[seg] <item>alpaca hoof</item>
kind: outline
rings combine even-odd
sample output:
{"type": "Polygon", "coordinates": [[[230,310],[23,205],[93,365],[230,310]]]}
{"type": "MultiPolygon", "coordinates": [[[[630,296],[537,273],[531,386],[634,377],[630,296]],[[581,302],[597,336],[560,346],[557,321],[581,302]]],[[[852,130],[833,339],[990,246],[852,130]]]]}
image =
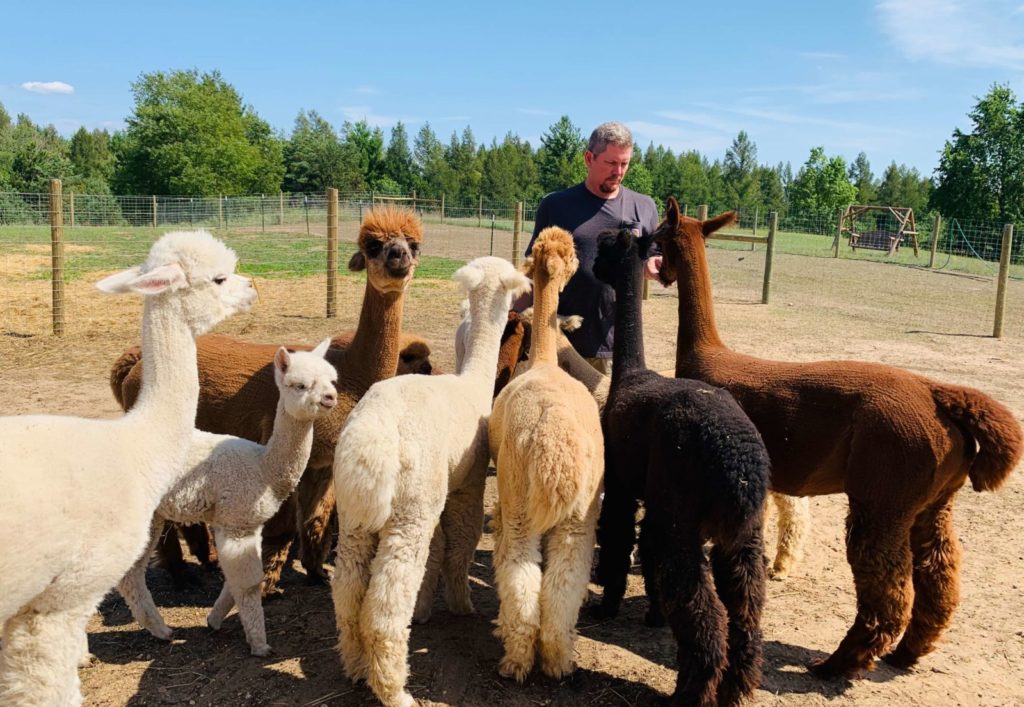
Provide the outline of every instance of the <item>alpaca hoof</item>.
{"type": "Polygon", "coordinates": [[[498,672],[502,677],[514,679],[519,684],[523,683],[530,670],[531,666],[511,658],[508,656],[504,656],[499,663],[498,672]]]}
{"type": "Polygon", "coordinates": [[[265,657],[269,656],[272,652],[272,648],[267,644],[263,644],[259,646],[251,646],[251,655],[258,657],[265,657]]]}
{"type": "Polygon", "coordinates": [[[919,656],[915,655],[901,645],[894,650],[886,655],[882,656],[882,660],[892,667],[903,670],[907,670],[914,666],[919,660],[919,656]]]}
{"type": "Polygon", "coordinates": [[[95,655],[89,652],[88,652],[80,657],[78,664],[78,668],[87,668],[91,667],[96,659],[95,655]]]}
{"type": "Polygon", "coordinates": [[[173,631],[165,625],[164,626],[160,626],[150,629],[151,635],[160,640],[169,641],[172,639],[173,631]]]}
{"type": "Polygon", "coordinates": [[[570,656],[563,659],[546,660],[542,659],[541,664],[542,673],[556,680],[560,680],[574,672],[576,668],[575,663],[570,656]]]}
{"type": "Polygon", "coordinates": [[[447,599],[446,605],[450,613],[460,616],[467,616],[475,613],[475,608],[468,596],[463,599],[447,599]]]}
{"type": "Polygon", "coordinates": [[[394,697],[393,699],[381,700],[382,703],[388,707],[416,707],[416,700],[407,692],[402,692],[394,697]]]}
{"type": "Polygon", "coordinates": [[[860,671],[855,668],[849,669],[845,669],[838,667],[832,657],[825,659],[813,659],[807,666],[809,672],[816,677],[823,680],[842,680],[847,681],[857,677],[860,671]]]}
{"type": "Polygon", "coordinates": [[[768,571],[768,578],[774,581],[781,581],[787,579],[789,575],[789,569],[785,567],[780,568],[772,566],[768,571]]]}

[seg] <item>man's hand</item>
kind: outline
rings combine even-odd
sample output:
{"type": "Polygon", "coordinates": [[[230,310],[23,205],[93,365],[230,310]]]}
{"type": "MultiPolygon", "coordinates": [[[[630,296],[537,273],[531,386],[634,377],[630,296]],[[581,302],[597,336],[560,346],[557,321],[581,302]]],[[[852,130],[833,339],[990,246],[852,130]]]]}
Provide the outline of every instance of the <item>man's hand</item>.
{"type": "Polygon", "coordinates": [[[660,281],[658,275],[659,274],[662,262],[662,256],[658,255],[649,258],[644,262],[643,277],[648,280],[660,281]]]}

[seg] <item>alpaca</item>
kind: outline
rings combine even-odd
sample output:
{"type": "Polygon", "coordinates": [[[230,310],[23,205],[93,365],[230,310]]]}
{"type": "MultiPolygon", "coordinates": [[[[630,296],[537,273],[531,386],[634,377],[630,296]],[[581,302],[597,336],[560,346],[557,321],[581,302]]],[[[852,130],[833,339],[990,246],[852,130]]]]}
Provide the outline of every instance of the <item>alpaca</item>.
{"type": "Polygon", "coordinates": [[[235,253],[205,231],[168,233],[154,243],[144,264],[107,277],[96,286],[107,293],[135,292],[145,296],[142,331],[143,347],[154,364],[147,373],[137,409],[115,421],[41,415],[0,417],[0,488],[4,488],[4,510],[0,515],[0,622],[3,626],[3,648],[0,652],[0,703],[24,705],[77,705],[82,703],[76,666],[86,649],[85,624],[100,600],[124,574],[147,545],[150,519],[160,499],[185,471],[186,454],[199,392],[194,337],[236,312],[248,310],[256,298],[250,279],[233,274],[237,261],[235,253]],[[30,554],[12,552],[30,536],[35,550],[30,554]]]}
{"type": "Polygon", "coordinates": [[[604,449],[598,406],[586,387],[559,368],[556,349],[558,294],[578,267],[572,236],[562,228],[548,227],[538,235],[525,269],[534,282],[534,309],[539,325],[533,329],[528,370],[507,384],[495,401],[488,428],[491,457],[496,460],[498,499],[494,515],[494,568],[500,606],[496,634],[502,639],[506,653],[499,663],[499,674],[522,682],[533,666],[538,646],[542,671],[557,680],[574,670],[573,649],[578,611],[586,595],[601,491],[604,449]]]}
{"type": "MultiPolygon", "coordinates": [[[[217,566],[217,553],[206,524],[182,525],[169,521],[164,524],[156,549],[157,562],[169,572],[176,585],[183,585],[191,579],[190,570],[183,556],[179,539],[179,532],[186,541],[192,554],[209,570],[217,566]]],[[[137,399],[143,368],[140,347],[134,346],[125,350],[112,366],[109,381],[114,397],[126,412],[137,399]]],[[[431,350],[429,342],[414,334],[401,332],[399,342],[400,349],[396,375],[416,373],[429,375],[437,371],[430,359],[431,350]]],[[[348,348],[355,335],[355,331],[343,331],[330,338],[330,349],[342,351],[348,348]]],[[[320,506],[320,514],[328,515],[316,522],[330,524],[334,507],[333,490],[329,490],[320,506]]],[[[221,345],[246,346],[243,342],[220,336],[221,345]]],[[[307,350],[306,346],[289,344],[288,348],[295,351],[307,350]]],[[[197,339],[202,349],[207,339],[212,337],[203,336],[197,339]]]]}
{"type": "Polygon", "coordinates": [[[432,598],[437,572],[444,574],[446,603],[454,614],[473,612],[467,573],[482,530],[483,498],[488,458],[487,425],[500,334],[512,299],[529,288],[529,280],[501,258],[481,257],[460,268],[453,277],[468,292],[472,322],[467,356],[460,373],[432,377],[408,376],[376,383],[356,406],[338,440],[334,471],[340,528],[332,588],[343,668],[351,680],[365,679],[384,705],[411,705],[415,702],[406,690],[409,623],[415,612],[422,621],[432,598]],[[428,552],[434,566],[428,574],[428,552]]]}
{"type": "MultiPolygon", "coordinates": [[[[400,331],[405,292],[418,263],[423,224],[411,210],[383,207],[367,212],[360,228],[356,251],[348,263],[351,271],[367,270],[367,280],[359,323],[348,349],[329,349],[326,359],[338,370],[338,403],[333,410],[315,420],[313,447],[308,465],[294,493],[263,527],[263,550],[267,573],[263,587],[264,598],[275,592],[292,543],[298,533],[301,560],[310,583],[327,581],[323,565],[330,544],[325,506],[331,505],[331,469],[337,437],[352,408],[373,383],[394,376],[399,362],[400,331]]],[[[271,363],[279,345],[243,342],[227,336],[201,337],[197,343],[201,394],[194,427],[211,433],[228,434],[264,444],[272,433],[278,396],[271,363]]]]}
{"type": "Polygon", "coordinates": [[[205,522],[213,526],[224,576],[224,586],[207,621],[216,630],[232,606],[237,603],[247,641],[253,655],[266,656],[271,650],[267,643],[260,592],[263,570],[261,555],[261,528],[292,492],[306,466],[313,441],[313,421],[336,404],[336,370],[323,358],[331,341],[327,338],[311,352],[289,352],[282,346],[274,357],[274,370],[279,396],[273,433],[266,446],[235,437],[194,430],[188,457],[189,472],[163,497],[152,519],[149,551],[144,553],[117,586],[137,621],[158,638],[169,641],[171,632],[158,612],[144,579],[148,561],[166,519],[185,523],[205,522]]]}
{"type": "Polygon", "coordinates": [[[640,557],[650,608],[645,621],[650,625],[661,625],[667,617],[678,646],[679,673],[671,704],[732,705],[751,695],[760,682],[762,661],[760,622],[765,595],[765,572],[762,524],[766,487],[770,472],[767,452],[755,427],[727,391],[693,380],[665,377],[646,368],[642,335],[641,274],[652,236],[635,238],[628,229],[600,234],[593,271],[596,278],[612,286],[616,293],[615,333],[611,386],[602,420],[606,447],[605,495],[599,522],[600,555],[597,579],[605,587],[599,614],[614,616],[623,598],[630,551],[634,546],[637,500],[643,500],[645,512],[640,535],[640,557]],[[705,555],[704,544],[711,542],[710,561],[705,555]]]}
{"type": "MultiPolygon", "coordinates": [[[[809,499],[770,491],[769,496],[776,509],[777,542],[774,560],[769,569],[769,577],[776,580],[784,580],[802,556],[805,539],[809,531],[810,521],[809,499]]],[[[578,315],[565,317],[559,316],[560,328],[557,344],[559,366],[573,377],[582,382],[595,398],[599,411],[603,412],[608,393],[610,379],[595,369],[577,352],[564,333],[578,327],[582,319],[578,315]]],[[[503,337],[496,388],[499,392],[506,382],[519,373],[515,364],[527,360],[525,352],[521,352],[521,342],[530,342],[532,309],[526,309],[521,315],[510,311],[509,324],[503,337]]],[[[674,377],[674,371],[661,371],[662,376],[674,377]]]]}
{"type": "Polygon", "coordinates": [[[874,363],[843,361],[792,363],[765,360],[730,351],[720,339],[715,323],[710,274],[705,252],[705,238],[736,219],[732,211],[703,222],[682,216],[675,200],[669,199],[666,215],[655,236],[663,254],[661,282],[679,284],[679,324],[676,375],[694,377],[728,389],[752,419],[764,439],[772,462],[772,488],[787,494],[816,495],[845,492],[849,499],[846,544],[856,589],[857,611],[855,622],[832,655],[810,667],[820,678],[851,676],[870,668],[878,655],[895,667],[908,668],[930,651],[951,620],[959,595],[960,545],[952,526],[954,495],[969,478],[975,491],[999,489],[1020,459],[1024,442],[1021,427],[1009,409],[976,389],[938,382],[894,367],[874,363]]]}

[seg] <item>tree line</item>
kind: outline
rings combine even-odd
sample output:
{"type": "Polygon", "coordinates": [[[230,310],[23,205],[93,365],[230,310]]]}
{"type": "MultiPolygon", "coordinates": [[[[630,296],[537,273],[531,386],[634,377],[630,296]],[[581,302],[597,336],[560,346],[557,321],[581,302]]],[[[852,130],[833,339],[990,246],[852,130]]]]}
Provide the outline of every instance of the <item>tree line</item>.
{"type": "MultiPolygon", "coordinates": [[[[587,139],[566,115],[550,126],[536,147],[512,132],[487,144],[478,143],[469,125],[443,141],[426,122],[413,137],[400,121],[388,133],[364,120],[334,125],[314,110],[299,110],[290,134],[277,134],[219,73],[190,71],[144,73],[132,85],[135,106],[122,131],[80,129],[67,140],[51,126],[37,125],[24,113],[12,119],[0,103],[0,192],[46,192],[50,178],[62,178],[66,189],[89,195],[133,194],[227,196],[283,192],[318,193],[330,185],[344,192],[415,193],[424,199],[444,196],[449,204],[467,203],[504,206],[519,200],[535,204],[544,194],[580,182],[586,174],[582,155],[587,139]]],[[[1018,221],[1024,206],[1024,110],[1008,86],[994,85],[970,112],[971,131],[955,130],[944,146],[934,177],[893,162],[877,177],[863,151],[852,163],[813,146],[806,161],[794,171],[790,162],[769,165],[758,162],[756,143],[742,130],[719,160],[690,150],[678,154],[660,145],[638,146],[624,184],[654,198],[661,206],[670,194],[686,204],[708,204],[713,212],[736,208],[749,212],[755,209],[828,218],[851,203],[909,206],[920,214],[931,210],[968,219],[1018,221]]]]}

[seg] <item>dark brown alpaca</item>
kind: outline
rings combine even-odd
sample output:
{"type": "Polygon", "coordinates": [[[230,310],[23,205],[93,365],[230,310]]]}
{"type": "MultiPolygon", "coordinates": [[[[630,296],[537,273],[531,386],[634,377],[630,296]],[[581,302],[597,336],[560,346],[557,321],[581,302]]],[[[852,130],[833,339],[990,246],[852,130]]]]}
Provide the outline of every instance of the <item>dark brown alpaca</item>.
{"type": "MultiPolygon", "coordinates": [[[[367,270],[367,282],[359,323],[348,349],[331,349],[326,357],[338,370],[338,403],[329,415],[319,417],[314,426],[314,442],[308,465],[296,490],[264,528],[263,541],[267,572],[263,593],[274,591],[297,531],[300,539],[300,558],[311,582],[327,579],[323,566],[329,547],[326,505],[331,502],[330,490],[335,442],[350,411],[373,383],[394,376],[399,362],[400,330],[405,290],[417,266],[423,225],[412,211],[385,207],[366,213],[359,232],[358,249],[349,262],[350,271],[367,270]]],[[[196,428],[215,433],[230,434],[263,443],[271,436],[277,400],[272,361],[279,344],[258,344],[243,342],[224,336],[205,336],[196,341],[201,393],[196,418],[196,428]]]]}
{"type": "Polygon", "coordinates": [[[736,220],[732,211],[703,222],[682,216],[676,201],[670,197],[665,218],[654,236],[663,253],[661,281],[680,285],[676,376],[701,379],[729,390],[759,429],[772,461],[772,488],[787,494],[816,495],[845,492],[849,499],[847,555],[854,576],[858,611],[853,625],[832,655],[809,666],[820,677],[851,676],[870,668],[878,655],[895,667],[907,668],[931,650],[950,621],[959,599],[960,546],[952,524],[953,498],[968,478],[976,491],[999,489],[1020,459],[1023,445],[1021,427],[1008,409],[976,389],[938,382],[897,368],[873,363],[842,361],[795,363],[769,361],[733,352],[722,343],[716,328],[704,238],[736,220]]]}
{"type": "MultiPolygon", "coordinates": [[[[155,552],[160,564],[168,571],[178,586],[194,580],[182,553],[180,538],[184,538],[191,552],[208,570],[217,566],[217,554],[211,534],[205,524],[182,526],[167,520],[155,552]]],[[[135,404],[142,382],[141,347],[133,346],[125,350],[112,366],[109,382],[115,398],[125,412],[135,404]]],[[[431,348],[427,341],[415,334],[402,332],[400,338],[400,352],[396,375],[415,374],[438,374],[430,360],[431,348]]],[[[320,506],[315,524],[328,524],[329,532],[336,530],[336,519],[333,514],[335,504],[332,490],[329,490],[320,506]]],[[[347,349],[355,335],[355,331],[347,330],[339,333],[331,338],[330,348],[340,351],[347,349]]],[[[311,346],[286,344],[290,350],[311,350],[311,346]]],[[[225,343],[238,340],[221,337],[225,343]]]]}

